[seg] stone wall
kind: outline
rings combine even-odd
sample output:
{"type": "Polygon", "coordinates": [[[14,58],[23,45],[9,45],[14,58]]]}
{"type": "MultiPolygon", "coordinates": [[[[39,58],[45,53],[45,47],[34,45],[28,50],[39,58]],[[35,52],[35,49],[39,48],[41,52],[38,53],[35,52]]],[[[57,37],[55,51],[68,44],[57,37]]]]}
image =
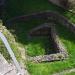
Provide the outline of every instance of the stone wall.
{"type": "Polygon", "coordinates": [[[51,2],[55,4],[60,5],[60,0],[48,0],[51,2]]]}
{"type": "Polygon", "coordinates": [[[35,13],[28,15],[26,15],[15,17],[11,19],[6,21],[5,24],[8,25],[18,22],[19,24],[19,22],[23,22],[34,19],[44,19],[46,21],[44,22],[49,22],[53,21],[55,23],[56,22],[60,23],[70,29],[70,31],[74,32],[75,34],[75,24],[72,23],[65,17],[56,12],[46,11],[44,12],[35,13]]]}

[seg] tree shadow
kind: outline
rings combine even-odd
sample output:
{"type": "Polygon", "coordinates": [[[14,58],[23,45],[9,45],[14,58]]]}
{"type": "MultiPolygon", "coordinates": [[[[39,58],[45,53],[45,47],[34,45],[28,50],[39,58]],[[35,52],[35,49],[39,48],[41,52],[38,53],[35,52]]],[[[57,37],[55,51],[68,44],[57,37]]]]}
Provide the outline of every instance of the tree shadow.
{"type": "MultiPolygon", "coordinates": [[[[32,49],[35,49],[34,51],[35,52],[36,49],[38,49],[38,48],[35,48],[35,45],[38,44],[40,47],[41,48],[45,50],[43,54],[46,54],[47,55],[47,54],[54,54],[54,53],[57,53],[57,50],[55,48],[52,37],[51,37],[51,34],[50,34],[50,37],[47,37],[46,39],[44,39],[45,37],[44,35],[43,38],[39,38],[39,40],[38,40],[38,37],[34,38],[31,39],[28,37],[28,34],[30,30],[47,21],[44,21],[44,20],[38,20],[38,21],[33,20],[33,21],[23,22],[22,23],[16,23],[12,25],[9,25],[7,26],[8,29],[14,35],[17,42],[23,44],[25,46],[25,45],[28,45],[31,44],[31,45],[34,45],[32,49]]],[[[35,54],[38,55],[37,53],[35,54]]],[[[50,31],[51,32],[51,31],[50,31]]],[[[37,52],[37,51],[36,51],[37,52]]]]}

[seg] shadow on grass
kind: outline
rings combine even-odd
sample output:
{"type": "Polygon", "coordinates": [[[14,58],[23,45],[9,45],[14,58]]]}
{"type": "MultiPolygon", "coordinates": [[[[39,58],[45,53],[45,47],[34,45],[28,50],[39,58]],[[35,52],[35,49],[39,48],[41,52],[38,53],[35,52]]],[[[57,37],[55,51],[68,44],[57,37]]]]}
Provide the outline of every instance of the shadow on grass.
{"type": "Polygon", "coordinates": [[[48,54],[52,54],[57,52],[55,48],[54,47],[52,40],[52,39],[49,38],[51,37],[38,37],[30,39],[28,38],[28,34],[30,30],[36,27],[41,24],[45,24],[43,23],[47,21],[44,20],[33,20],[29,21],[20,23],[16,23],[12,25],[8,26],[7,27],[10,32],[15,36],[17,42],[22,44],[27,50],[27,51],[30,56],[43,55],[48,54]]]}
{"type": "MultiPolygon", "coordinates": [[[[34,19],[36,20],[32,20],[24,22],[16,23],[12,25],[7,26],[8,30],[10,30],[11,34],[12,32],[15,37],[17,42],[22,43],[20,44],[24,45],[24,47],[28,49],[28,54],[32,56],[43,54],[42,55],[46,54],[44,53],[49,54],[55,52],[51,50],[49,53],[49,49],[50,47],[48,46],[52,45],[47,41],[47,42],[44,41],[49,39],[50,38],[44,39],[40,39],[39,41],[36,37],[36,40],[31,40],[28,38],[28,34],[30,30],[36,27],[41,24],[48,22],[50,21],[45,20],[41,19],[43,20],[39,19],[40,20],[34,19]],[[48,51],[45,51],[46,50],[48,51]]],[[[56,28],[58,32],[60,38],[71,42],[71,43],[75,43],[75,39],[74,41],[75,37],[74,33],[73,33],[68,29],[60,23],[56,23],[55,21],[56,25],[56,28]]],[[[65,41],[65,46],[67,46],[67,44],[65,41]]]]}

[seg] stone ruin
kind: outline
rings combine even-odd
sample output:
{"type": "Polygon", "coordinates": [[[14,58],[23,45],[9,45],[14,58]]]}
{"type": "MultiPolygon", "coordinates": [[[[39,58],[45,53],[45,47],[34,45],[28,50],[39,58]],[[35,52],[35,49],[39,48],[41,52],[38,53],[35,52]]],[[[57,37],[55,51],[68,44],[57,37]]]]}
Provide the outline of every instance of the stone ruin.
{"type": "Polygon", "coordinates": [[[28,60],[36,62],[42,62],[49,61],[53,61],[62,60],[68,57],[68,55],[67,51],[59,39],[59,38],[56,31],[54,25],[56,24],[46,23],[44,24],[34,28],[31,30],[30,31],[28,35],[29,39],[30,38],[37,36],[36,37],[42,36],[46,37],[44,36],[48,36],[49,37],[49,41],[52,42],[51,46],[53,46],[52,49],[53,47],[52,51],[54,51],[50,53],[50,52],[45,55],[41,55],[33,57],[30,57],[28,60]]]}

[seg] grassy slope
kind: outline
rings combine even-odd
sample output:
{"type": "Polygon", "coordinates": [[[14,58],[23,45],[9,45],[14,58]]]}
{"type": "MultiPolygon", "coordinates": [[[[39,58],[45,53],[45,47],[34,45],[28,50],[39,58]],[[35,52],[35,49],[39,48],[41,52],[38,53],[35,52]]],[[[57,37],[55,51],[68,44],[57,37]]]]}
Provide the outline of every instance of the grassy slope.
{"type": "MultiPolygon", "coordinates": [[[[75,36],[73,36],[73,33],[72,33],[67,30],[66,29],[66,28],[59,26],[58,27],[58,31],[61,33],[59,34],[60,38],[65,45],[68,50],[69,54],[69,59],[62,62],[63,61],[48,63],[49,62],[45,63],[37,63],[39,64],[33,63],[28,63],[27,66],[28,64],[28,69],[31,74],[34,75],[51,75],[52,73],[61,71],[65,69],[74,67],[75,65],[75,58],[74,60],[75,54],[75,50],[74,52],[75,47],[73,46],[75,46],[75,42],[74,40],[75,36]]],[[[60,10],[62,9],[60,8],[59,8],[54,5],[50,3],[49,4],[47,0],[32,0],[34,1],[30,0],[29,1],[27,0],[23,0],[19,1],[15,0],[15,3],[14,0],[9,0],[7,4],[8,4],[7,13],[4,14],[6,15],[5,19],[8,19],[12,17],[20,15],[27,14],[34,12],[47,10],[58,11],[60,11],[58,12],[68,17],[71,21],[75,22],[74,20],[75,16],[68,12],[60,10]]],[[[30,29],[31,27],[31,26],[35,25],[40,24],[43,22],[41,21],[36,21],[36,23],[34,19],[34,21],[30,21],[32,22],[28,21],[31,23],[25,23],[15,24],[18,26],[14,26],[15,30],[13,33],[15,36],[16,34],[16,40],[17,38],[16,42],[17,41],[23,45],[27,44],[25,42],[25,33],[26,29],[30,29]],[[16,31],[19,30],[18,32],[16,31]]],[[[13,28],[14,27],[13,26],[9,26],[9,28],[13,28]]]]}
{"type": "MultiPolygon", "coordinates": [[[[3,25],[1,21],[0,24],[0,31],[4,34],[10,45],[15,54],[15,56],[16,56],[18,60],[22,57],[18,56],[20,55],[20,52],[18,50],[18,46],[16,42],[15,43],[15,39],[14,36],[9,32],[11,31],[7,30],[8,29],[4,26],[3,25]]],[[[7,49],[6,48],[1,39],[0,40],[0,51],[7,60],[8,58],[8,61],[11,59],[9,54],[8,53],[7,49]]]]}

